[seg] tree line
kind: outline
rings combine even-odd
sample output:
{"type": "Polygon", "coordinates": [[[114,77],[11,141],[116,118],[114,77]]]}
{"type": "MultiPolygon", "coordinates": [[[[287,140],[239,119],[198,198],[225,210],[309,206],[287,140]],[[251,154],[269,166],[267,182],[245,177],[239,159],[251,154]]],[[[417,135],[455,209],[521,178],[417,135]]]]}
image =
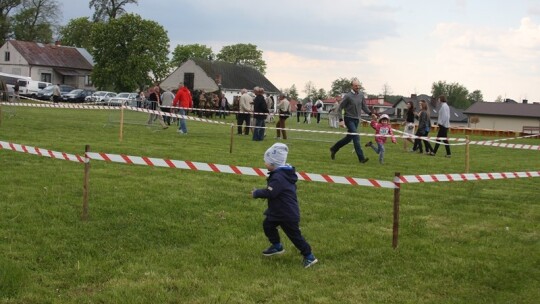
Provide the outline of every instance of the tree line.
{"type": "MultiPolygon", "coordinates": [[[[3,44],[7,39],[52,43],[54,35],[64,45],[85,48],[92,54],[95,64],[91,75],[93,84],[100,89],[119,91],[130,91],[143,88],[153,83],[161,81],[173,70],[190,58],[201,58],[211,61],[216,60],[250,66],[264,74],[266,70],[266,63],[262,57],[263,53],[255,44],[245,43],[224,46],[216,55],[209,46],[200,44],[176,45],[169,60],[169,40],[166,30],[158,23],[127,12],[126,5],[138,5],[138,0],[89,0],[88,7],[94,10],[93,16],[71,19],[64,27],[56,23],[61,17],[60,5],[57,0],[0,0],[0,35],[3,44]]],[[[478,101],[483,101],[482,91],[476,90],[471,93],[461,84],[439,81],[432,84],[432,96],[446,95],[450,105],[463,109],[478,101]]],[[[342,77],[333,81],[329,91],[316,87],[311,80],[306,83],[303,91],[307,99],[325,99],[351,90],[351,79],[342,77]]],[[[370,96],[383,95],[387,101],[394,102],[400,99],[400,95],[392,95],[391,87],[385,83],[380,94],[370,96]]],[[[294,84],[289,88],[280,89],[294,99],[299,100],[299,91],[294,84]]]]}

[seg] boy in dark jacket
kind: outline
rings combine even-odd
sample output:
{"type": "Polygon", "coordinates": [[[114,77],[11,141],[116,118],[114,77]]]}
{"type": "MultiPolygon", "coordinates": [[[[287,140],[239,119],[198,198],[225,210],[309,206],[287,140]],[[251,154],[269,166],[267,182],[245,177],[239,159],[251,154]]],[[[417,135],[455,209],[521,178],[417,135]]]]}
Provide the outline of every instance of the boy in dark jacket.
{"type": "Polygon", "coordinates": [[[252,192],[252,198],[264,198],[268,199],[268,209],[263,213],[267,216],[263,222],[264,233],[272,245],[262,252],[264,256],[270,256],[284,253],[285,251],[280,241],[280,236],[277,228],[279,225],[287,236],[304,257],[303,264],[306,269],[319,261],[312,255],[311,248],[302,235],[299,227],[300,215],[296,191],[296,183],[298,179],[294,168],[286,164],[286,160],[288,152],[288,147],[284,144],[280,143],[276,143],[267,150],[264,155],[265,166],[269,171],[269,176],[267,179],[267,187],[263,189],[254,189],[252,192]]]}

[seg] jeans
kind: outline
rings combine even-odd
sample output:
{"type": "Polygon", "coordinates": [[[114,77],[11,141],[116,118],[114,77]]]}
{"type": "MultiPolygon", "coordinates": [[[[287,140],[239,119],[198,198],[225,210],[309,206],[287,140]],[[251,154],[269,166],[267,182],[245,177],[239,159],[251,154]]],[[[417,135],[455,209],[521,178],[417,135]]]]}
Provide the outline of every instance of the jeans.
{"type": "Polygon", "coordinates": [[[253,140],[256,141],[261,141],[264,139],[264,135],[265,129],[264,130],[265,124],[265,118],[256,118],[255,125],[256,126],[253,132],[253,140]]]}
{"type": "Polygon", "coordinates": [[[385,147],[383,143],[378,143],[377,141],[377,147],[376,149],[374,145],[371,145],[371,147],[379,156],[379,162],[382,163],[384,162],[385,147]]]}
{"type": "MultiPolygon", "coordinates": [[[[187,128],[186,123],[184,118],[179,118],[179,131],[180,129],[183,133],[187,133],[187,128]]],[[[184,109],[179,109],[178,114],[181,115],[186,115],[186,110],[184,109]]]]}
{"type": "MultiPolygon", "coordinates": [[[[364,161],[365,158],[360,144],[360,135],[352,135],[348,134],[342,139],[338,141],[335,145],[330,148],[336,153],[344,146],[353,141],[354,148],[357,155],[359,161],[364,161]]],[[[348,133],[357,133],[357,129],[359,124],[359,119],[345,117],[344,120],[348,133]]]]}
{"type": "Polygon", "coordinates": [[[277,227],[280,226],[283,231],[303,256],[308,256],[311,252],[311,248],[302,235],[299,226],[299,222],[279,221],[270,221],[266,218],[263,223],[263,228],[264,232],[268,239],[272,244],[280,243],[280,236],[277,227]]]}

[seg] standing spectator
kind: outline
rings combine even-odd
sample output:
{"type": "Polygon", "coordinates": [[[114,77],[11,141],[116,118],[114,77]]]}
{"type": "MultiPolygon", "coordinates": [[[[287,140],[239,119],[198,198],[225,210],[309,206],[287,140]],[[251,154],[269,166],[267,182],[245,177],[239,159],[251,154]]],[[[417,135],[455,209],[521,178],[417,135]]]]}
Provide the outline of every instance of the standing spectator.
{"type": "Polygon", "coordinates": [[[243,88],[241,91],[241,94],[239,102],[239,111],[237,123],[238,127],[237,134],[242,136],[242,127],[245,121],[244,135],[249,135],[250,121],[250,114],[252,111],[252,106],[253,100],[248,93],[247,89],[243,88]]]}
{"type": "MultiPolygon", "coordinates": [[[[418,123],[418,127],[417,131],[415,135],[419,137],[426,137],[428,134],[431,126],[429,113],[427,103],[423,98],[419,103],[420,107],[420,111],[417,115],[419,121],[418,123]]],[[[422,148],[422,141],[424,141],[426,154],[430,154],[433,149],[430,143],[426,140],[422,140],[419,138],[415,138],[414,142],[413,151],[419,150],[419,153],[423,153],[422,148]]]]}
{"type": "MultiPolygon", "coordinates": [[[[151,89],[150,94],[148,98],[150,110],[157,110],[161,104],[160,91],[159,86],[156,85],[155,87],[151,89]]],[[[156,118],[158,119],[163,129],[167,129],[168,127],[163,120],[163,118],[161,115],[152,113],[149,115],[149,119],[147,123],[149,125],[151,125],[156,118]]]]}
{"type": "MultiPolygon", "coordinates": [[[[346,127],[348,133],[357,133],[357,129],[360,121],[362,110],[370,116],[372,115],[366,104],[364,96],[359,90],[360,88],[360,83],[358,79],[354,79],[352,82],[352,90],[344,96],[342,101],[338,109],[338,116],[341,127],[346,127]],[[345,112],[344,116],[342,113],[343,109],[345,112]]],[[[346,136],[334,144],[330,149],[330,156],[333,161],[335,158],[335,154],[344,146],[352,141],[353,141],[354,148],[360,163],[366,163],[369,159],[364,156],[360,143],[360,136],[358,135],[347,134],[346,136]]]]}
{"type": "Polygon", "coordinates": [[[437,152],[440,145],[440,138],[446,138],[441,142],[445,143],[446,154],[445,157],[449,158],[451,157],[451,153],[448,138],[447,140],[448,135],[448,131],[450,126],[450,110],[445,96],[441,95],[439,98],[439,102],[441,103],[441,108],[440,106],[437,124],[439,129],[437,135],[437,142],[435,145],[433,152],[430,153],[430,155],[435,156],[437,152]]]}
{"type": "Polygon", "coordinates": [[[137,106],[138,108],[145,107],[146,99],[146,98],[145,94],[143,90],[141,90],[138,95],[137,102],[137,106]]]}
{"type": "Polygon", "coordinates": [[[280,94],[279,99],[277,106],[279,117],[279,119],[276,125],[277,130],[277,139],[280,140],[280,134],[285,141],[287,138],[285,127],[285,123],[286,119],[290,116],[290,104],[285,95],[286,94],[280,94]]]}
{"type": "Polygon", "coordinates": [[[61,93],[60,89],[59,84],[55,84],[57,85],[53,86],[53,93],[52,91],[53,102],[58,103],[60,101],[61,93]]]}
{"type": "Polygon", "coordinates": [[[254,91],[256,96],[253,102],[253,109],[255,121],[255,128],[253,134],[253,141],[262,141],[264,138],[266,114],[263,113],[269,113],[264,96],[264,89],[255,86],[254,91]]]}
{"type": "MultiPolygon", "coordinates": [[[[414,123],[415,119],[414,110],[414,105],[412,101],[407,101],[406,106],[407,111],[406,116],[406,120],[404,123],[404,134],[409,137],[406,137],[403,146],[404,150],[407,151],[407,142],[413,143],[413,141],[412,137],[414,134],[414,127],[415,129],[414,123]]],[[[410,151],[413,152],[412,148],[410,151]]]]}
{"type": "Polygon", "coordinates": [[[274,119],[273,114],[277,112],[275,110],[276,108],[274,104],[275,102],[273,96],[268,95],[265,99],[267,106],[268,109],[271,114],[267,116],[267,118],[266,122],[269,123],[274,121],[274,119]]]}
{"type": "Polygon", "coordinates": [[[321,114],[323,111],[323,102],[319,99],[315,102],[316,114],[317,124],[321,123],[320,122],[321,114]]]}
{"type": "Polygon", "coordinates": [[[339,128],[339,123],[338,112],[339,106],[341,102],[341,97],[340,95],[335,98],[335,102],[331,108],[330,108],[328,116],[329,120],[330,127],[335,128],[339,128]]]}
{"type": "MultiPolygon", "coordinates": [[[[173,100],[175,96],[170,90],[165,90],[161,95],[161,100],[162,102],[160,107],[161,111],[167,113],[171,113],[171,109],[173,101],[173,100]]],[[[163,118],[166,124],[170,126],[171,118],[171,116],[165,115],[163,115],[163,118]]]]}
{"type": "Polygon", "coordinates": [[[285,251],[281,242],[279,232],[277,227],[281,227],[281,229],[303,256],[303,267],[307,268],[319,262],[312,253],[312,249],[309,244],[302,235],[299,227],[300,217],[300,210],[298,204],[296,183],[298,178],[294,168],[286,163],[288,152],[288,147],[284,144],[280,143],[276,143],[267,150],[264,155],[265,166],[269,171],[269,176],[267,179],[267,187],[260,189],[254,189],[251,193],[252,198],[266,198],[268,201],[268,209],[264,212],[265,216],[263,224],[263,230],[271,245],[261,253],[265,256],[270,256],[284,253],[285,251]]]}
{"type": "Polygon", "coordinates": [[[298,101],[297,104],[296,112],[297,114],[297,124],[301,123],[300,122],[300,117],[302,114],[303,105],[301,101],[298,101]]]}
{"type": "Polygon", "coordinates": [[[219,103],[220,101],[219,107],[218,118],[222,118],[225,119],[227,114],[226,113],[227,109],[228,111],[228,101],[226,97],[225,98],[225,94],[221,93],[221,97],[219,103]]]}
{"type": "Polygon", "coordinates": [[[173,100],[173,107],[178,107],[178,114],[182,116],[179,119],[179,127],[178,132],[182,134],[187,134],[187,128],[185,120],[185,116],[187,112],[187,110],[193,107],[193,99],[191,93],[187,87],[185,87],[183,82],[180,82],[178,86],[178,90],[173,100]]]}
{"type": "Polygon", "coordinates": [[[310,124],[311,122],[311,116],[313,104],[311,99],[308,99],[307,103],[304,106],[304,122],[302,123],[306,123],[310,124]]]}
{"type": "Polygon", "coordinates": [[[366,145],[366,147],[371,147],[379,156],[379,163],[382,164],[384,163],[384,157],[385,149],[384,145],[386,142],[388,134],[391,138],[393,144],[397,143],[393,133],[392,129],[389,123],[389,116],[386,114],[384,114],[379,117],[377,123],[376,115],[373,113],[372,118],[370,125],[376,132],[375,140],[377,144],[377,149],[370,140],[366,145]]]}

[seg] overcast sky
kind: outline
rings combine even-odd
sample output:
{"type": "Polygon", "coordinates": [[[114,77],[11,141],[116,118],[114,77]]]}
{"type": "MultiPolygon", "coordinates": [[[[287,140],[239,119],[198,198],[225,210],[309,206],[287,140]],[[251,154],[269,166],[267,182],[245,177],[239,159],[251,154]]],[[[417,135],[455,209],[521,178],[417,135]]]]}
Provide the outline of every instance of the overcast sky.
{"type": "MultiPolygon", "coordinates": [[[[369,94],[380,94],[387,83],[393,95],[430,94],[432,83],[437,81],[456,82],[466,87],[469,91],[481,90],[486,101],[492,101],[499,97],[540,102],[540,0],[352,0],[275,0],[269,1],[225,0],[140,0],[138,5],[126,5],[126,10],[161,24],[169,34],[171,52],[178,44],[204,44],[217,53],[226,45],[241,43],[255,44],[262,51],[267,67],[266,77],[279,88],[288,88],[295,84],[302,98],[305,85],[310,80],[319,88],[329,90],[333,79],[358,77],[369,94]]],[[[88,7],[89,0],[60,0],[65,25],[69,19],[93,15],[88,7]]]]}

